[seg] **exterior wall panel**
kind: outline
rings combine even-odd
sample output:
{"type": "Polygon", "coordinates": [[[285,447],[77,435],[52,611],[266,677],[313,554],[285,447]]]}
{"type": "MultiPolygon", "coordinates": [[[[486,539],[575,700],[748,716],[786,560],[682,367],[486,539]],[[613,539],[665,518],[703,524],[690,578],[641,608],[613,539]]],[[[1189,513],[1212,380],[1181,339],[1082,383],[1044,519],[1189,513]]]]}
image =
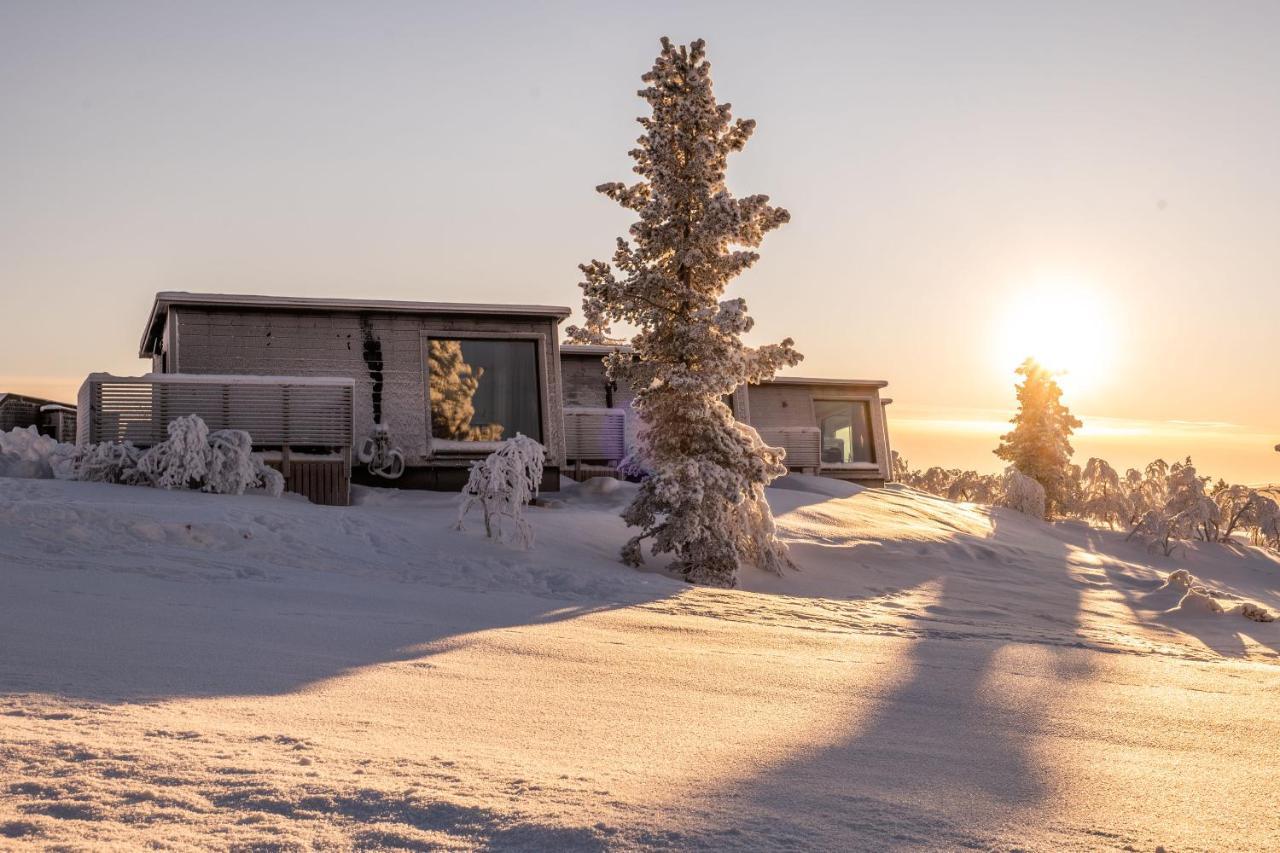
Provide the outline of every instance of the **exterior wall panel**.
{"type": "Polygon", "coordinates": [[[544,442],[548,450],[548,464],[559,465],[563,459],[560,376],[556,355],[556,322],[550,319],[488,316],[467,317],[425,314],[400,315],[389,312],[254,310],[183,305],[168,314],[174,345],[169,361],[168,371],[204,374],[239,374],[348,377],[355,381],[355,431],[357,443],[374,431],[375,374],[381,372],[380,412],[395,445],[401,448],[410,466],[442,461],[430,457],[423,340],[424,334],[450,332],[538,335],[543,341],[542,377],[545,385],[544,442]],[[366,353],[366,336],[373,344],[366,353]]]}

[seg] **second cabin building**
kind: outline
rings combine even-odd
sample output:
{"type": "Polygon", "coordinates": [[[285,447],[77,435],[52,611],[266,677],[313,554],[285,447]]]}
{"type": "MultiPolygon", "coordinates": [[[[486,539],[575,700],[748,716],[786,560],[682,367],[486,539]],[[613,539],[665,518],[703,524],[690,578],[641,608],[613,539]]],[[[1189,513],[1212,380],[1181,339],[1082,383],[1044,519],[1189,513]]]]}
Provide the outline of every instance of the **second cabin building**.
{"type": "MultiPolygon", "coordinates": [[[[891,478],[891,457],[885,408],[891,401],[879,394],[888,382],[878,380],[778,377],[765,383],[740,387],[727,401],[738,420],[754,426],[767,444],[786,449],[785,465],[792,471],[826,476],[871,486],[881,486],[891,478]]],[[[635,437],[630,405],[632,390],[607,381],[601,360],[611,347],[565,345],[560,348],[565,405],[566,473],[580,477],[609,472],[625,457],[635,437]]]]}

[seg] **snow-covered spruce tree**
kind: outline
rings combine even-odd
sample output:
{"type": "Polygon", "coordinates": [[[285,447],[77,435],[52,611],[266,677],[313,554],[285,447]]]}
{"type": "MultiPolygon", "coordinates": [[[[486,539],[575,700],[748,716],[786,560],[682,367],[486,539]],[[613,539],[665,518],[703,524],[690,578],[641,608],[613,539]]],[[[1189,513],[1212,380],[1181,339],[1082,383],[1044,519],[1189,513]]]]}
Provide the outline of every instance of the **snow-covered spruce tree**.
{"type": "Polygon", "coordinates": [[[579,342],[599,342],[611,333],[610,323],[622,322],[636,329],[631,352],[606,358],[610,379],[624,379],[637,392],[633,407],[642,421],[637,460],[650,473],[623,518],[641,531],[623,547],[623,559],[634,566],[642,561],[642,541],[652,539],[653,552],[675,554],[675,568],[691,582],[732,587],[739,564],[747,560],[778,574],[789,561],[784,544],[777,538],[763,488],[784,472],[783,451],[766,446],[751,427],[738,423],[722,399],[744,383],[761,381],[801,359],[790,340],[757,348],[745,347],[741,336],[753,327],[743,299],[721,299],[729,282],[759,259],[754,249],[766,233],[790,220],[787,211],[770,205],[765,194],[734,198],[724,185],[727,156],[742,149],[756,127],[754,121],[731,118],[730,105],[716,103],[703,40],[679,47],[664,37],[661,52],[638,94],[651,106],[651,114],[637,119],[645,130],[631,154],[641,180],[634,184],[606,183],[596,189],[639,216],[630,229],[631,240],[619,239],[610,264],[598,260],[582,265],[585,326],[569,332],[579,342]]]}
{"type": "Polygon", "coordinates": [[[997,457],[1010,463],[1023,474],[1034,479],[1044,487],[1046,495],[1046,507],[1051,516],[1065,513],[1072,496],[1072,474],[1070,463],[1073,450],[1069,440],[1074,430],[1082,425],[1061,401],[1061,389],[1051,373],[1029,357],[1017,368],[1016,373],[1025,379],[1016,387],[1019,409],[1011,421],[1015,429],[1001,437],[1001,444],[994,452],[997,457]]]}

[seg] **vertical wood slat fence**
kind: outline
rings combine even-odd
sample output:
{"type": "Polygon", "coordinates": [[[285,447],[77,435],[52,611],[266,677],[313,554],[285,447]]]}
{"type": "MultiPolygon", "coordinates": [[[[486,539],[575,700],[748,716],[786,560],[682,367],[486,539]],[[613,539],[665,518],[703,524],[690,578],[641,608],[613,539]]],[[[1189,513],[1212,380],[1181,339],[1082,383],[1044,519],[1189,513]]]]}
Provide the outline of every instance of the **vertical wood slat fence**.
{"type": "Polygon", "coordinates": [[[94,373],[81,387],[78,402],[77,443],[130,442],[143,448],[164,441],[170,421],[193,413],[201,417],[211,430],[236,429],[250,433],[255,451],[280,451],[280,460],[268,462],[286,476],[286,490],[302,494],[318,504],[348,505],[353,431],[354,382],[345,378],[238,376],[211,376],[184,374],[156,374],[143,377],[120,377],[94,373]]]}

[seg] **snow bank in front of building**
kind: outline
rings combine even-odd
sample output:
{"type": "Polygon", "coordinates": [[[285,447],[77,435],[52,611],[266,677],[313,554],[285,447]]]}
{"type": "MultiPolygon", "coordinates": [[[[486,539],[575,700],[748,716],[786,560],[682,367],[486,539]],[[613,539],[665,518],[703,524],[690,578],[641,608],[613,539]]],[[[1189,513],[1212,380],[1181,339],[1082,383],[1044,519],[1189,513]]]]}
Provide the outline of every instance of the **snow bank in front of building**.
{"type": "Polygon", "coordinates": [[[51,437],[42,435],[34,425],[24,428],[15,428],[7,432],[0,432],[0,477],[48,479],[53,478],[60,465],[68,456],[71,446],[61,444],[51,437]]]}

